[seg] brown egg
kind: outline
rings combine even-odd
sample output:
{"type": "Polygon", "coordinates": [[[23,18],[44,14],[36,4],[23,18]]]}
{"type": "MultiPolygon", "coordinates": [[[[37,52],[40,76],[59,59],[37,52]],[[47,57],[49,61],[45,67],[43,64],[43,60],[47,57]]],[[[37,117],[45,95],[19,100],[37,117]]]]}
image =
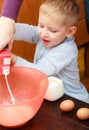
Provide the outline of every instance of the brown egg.
{"type": "Polygon", "coordinates": [[[61,102],[59,107],[60,107],[61,110],[67,112],[73,110],[75,106],[75,103],[71,100],[65,100],[61,102]]]}
{"type": "Polygon", "coordinates": [[[82,108],[78,109],[77,113],[77,117],[81,120],[84,120],[89,119],[89,108],[82,108]]]}

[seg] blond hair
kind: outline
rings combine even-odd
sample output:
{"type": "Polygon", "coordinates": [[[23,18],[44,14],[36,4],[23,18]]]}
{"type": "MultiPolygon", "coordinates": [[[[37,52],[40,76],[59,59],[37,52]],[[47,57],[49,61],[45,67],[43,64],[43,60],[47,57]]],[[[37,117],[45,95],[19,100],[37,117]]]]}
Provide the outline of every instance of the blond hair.
{"type": "Polygon", "coordinates": [[[79,18],[80,14],[80,8],[78,3],[77,0],[44,0],[40,7],[39,12],[40,13],[41,12],[49,16],[52,16],[58,19],[58,15],[59,17],[61,13],[62,16],[64,16],[64,22],[67,23],[72,24],[70,25],[75,25],[79,18]]]}

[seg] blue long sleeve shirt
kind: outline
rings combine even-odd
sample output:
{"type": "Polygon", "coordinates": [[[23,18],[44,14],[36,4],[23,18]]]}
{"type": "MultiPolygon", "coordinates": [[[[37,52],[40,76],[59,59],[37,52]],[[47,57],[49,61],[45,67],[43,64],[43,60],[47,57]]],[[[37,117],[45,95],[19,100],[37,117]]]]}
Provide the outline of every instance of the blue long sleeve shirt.
{"type": "Polygon", "coordinates": [[[74,37],[67,38],[66,40],[61,43],[58,44],[58,45],[51,48],[47,48],[43,45],[41,40],[38,34],[38,30],[37,26],[35,26],[24,24],[18,24],[20,23],[16,24],[15,40],[21,40],[25,41],[29,43],[30,42],[37,44],[34,58],[34,63],[28,61],[20,57],[18,57],[18,58],[15,65],[17,66],[21,66],[34,68],[41,71],[47,75],[48,76],[54,76],[61,79],[63,81],[64,87],[64,91],[66,94],[83,101],[89,103],[89,95],[86,89],[82,83],[80,82],[78,66],[77,58],[78,56],[78,50],[75,42],[74,41],[74,37]]]}

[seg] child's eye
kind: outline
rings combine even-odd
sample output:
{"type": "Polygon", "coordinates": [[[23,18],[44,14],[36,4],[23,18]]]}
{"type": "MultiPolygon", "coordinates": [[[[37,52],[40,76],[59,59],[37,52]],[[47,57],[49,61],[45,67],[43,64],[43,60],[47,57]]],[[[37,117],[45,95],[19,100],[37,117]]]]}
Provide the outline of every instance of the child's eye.
{"type": "Polygon", "coordinates": [[[38,26],[41,28],[44,28],[44,26],[39,24],[38,26]]]}
{"type": "Polygon", "coordinates": [[[51,32],[56,33],[58,31],[54,30],[50,30],[51,32]]]}

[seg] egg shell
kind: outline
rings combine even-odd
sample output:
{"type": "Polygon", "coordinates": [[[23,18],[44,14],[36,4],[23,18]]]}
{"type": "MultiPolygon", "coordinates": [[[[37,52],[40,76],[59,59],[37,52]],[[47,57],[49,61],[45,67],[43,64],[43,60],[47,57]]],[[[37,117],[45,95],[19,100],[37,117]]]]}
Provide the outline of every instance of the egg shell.
{"type": "Polygon", "coordinates": [[[81,108],[77,110],[77,116],[80,120],[84,120],[89,119],[89,108],[81,108]]]}
{"type": "Polygon", "coordinates": [[[59,106],[62,111],[67,112],[68,112],[74,109],[75,105],[75,103],[71,100],[67,100],[69,99],[63,101],[59,104],[61,105],[59,106]]]}

